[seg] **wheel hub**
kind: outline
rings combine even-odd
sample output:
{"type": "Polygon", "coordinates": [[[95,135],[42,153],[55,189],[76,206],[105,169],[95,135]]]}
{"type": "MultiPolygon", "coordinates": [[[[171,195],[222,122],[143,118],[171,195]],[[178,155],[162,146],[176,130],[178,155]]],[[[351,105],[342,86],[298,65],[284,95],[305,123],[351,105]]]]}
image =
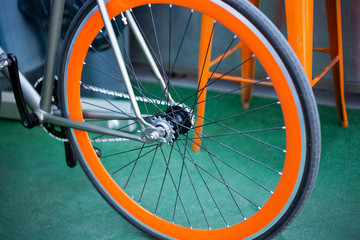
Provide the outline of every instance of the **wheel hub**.
{"type": "Polygon", "coordinates": [[[174,135],[176,140],[179,135],[187,133],[193,126],[194,125],[194,121],[193,116],[190,111],[187,107],[179,106],[171,106],[165,111],[166,115],[165,117],[167,121],[171,122],[173,126],[175,133],[174,135]]]}

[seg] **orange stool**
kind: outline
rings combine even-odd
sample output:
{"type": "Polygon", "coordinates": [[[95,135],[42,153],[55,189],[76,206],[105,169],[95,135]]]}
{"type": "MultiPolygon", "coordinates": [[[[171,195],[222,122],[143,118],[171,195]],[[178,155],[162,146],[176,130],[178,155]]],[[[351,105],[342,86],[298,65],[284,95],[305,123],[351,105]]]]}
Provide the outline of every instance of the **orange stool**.
{"type": "MultiPolygon", "coordinates": [[[[326,0],[328,28],[330,48],[313,48],[313,0],[285,0],[286,17],[288,36],[288,40],[302,64],[312,87],[332,68],[336,104],[341,126],[348,127],[348,122],[344,97],[344,77],[343,62],[342,39],[341,16],[340,0],[326,0]],[[331,62],[314,78],[312,78],[312,66],[313,50],[331,54],[331,62]]],[[[198,116],[204,116],[205,112],[206,86],[206,82],[199,79],[220,78],[226,80],[241,82],[242,86],[253,82],[255,71],[255,62],[254,58],[244,63],[241,67],[241,77],[237,76],[222,76],[221,74],[209,72],[210,67],[237,50],[241,50],[241,61],[243,62],[252,56],[252,52],[245,46],[240,43],[229,51],[224,56],[220,56],[211,61],[211,39],[213,24],[213,19],[203,15],[202,19],[200,43],[199,53],[198,74],[199,89],[203,89],[198,100],[198,116]]],[[[252,92],[252,87],[242,88],[242,107],[245,109],[249,108],[252,92]]],[[[202,132],[203,118],[197,116],[195,129],[200,133],[202,132]]],[[[192,150],[196,151],[200,150],[201,139],[195,132],[195,143],[192,150]]],[[[258,8],[260,0],[248,0],[258,8]]]]}
{"type": "Polygon", "coordinates": [[[286,17],[288,34],[288,40],[302,64],[309,79],[311,86],[314,86],[332,67],[335,97],[338,115],[341,126],[346,127],[348,126],[348,122],[344,96],[344,80],[343,57],[342,40],[341,9],[340,0],[326,0],[327,17],[330,48],[313,48],[313,0],[285,0],[286,17]],[[331,54],[331,61],[316,77],[312,79],[312,51],[315,50],[331,54]]]}

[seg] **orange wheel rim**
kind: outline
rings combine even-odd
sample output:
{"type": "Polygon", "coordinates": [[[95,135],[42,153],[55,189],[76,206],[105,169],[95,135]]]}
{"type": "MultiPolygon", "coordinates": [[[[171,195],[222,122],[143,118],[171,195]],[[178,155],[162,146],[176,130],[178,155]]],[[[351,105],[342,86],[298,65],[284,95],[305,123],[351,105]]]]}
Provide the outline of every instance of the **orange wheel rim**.
{"type": "MultiPolygon", "coordinates": [[[[246,220],[228,228],[209,230],[192,229],[174,224],[155,216],[132,200],[111,178],[94,152],[87,133],[79,130],[73,130],[73,134],[76,139],[89,168],[99,181],[104,189],[120,207],[140,222],[158,232],[175,238],[212,239],[219,239],[246,238],[257,232],[261,231],[272,223],[284,209],[293,195],[293,190],[298,183],[298,176],[302,170],[302,161],[303,157],[301,123],[295,101],[292,96],[290,87],[287,83],[286,77],[268,49],[247,26],[227,11],[218,7],[215,3],[207,0],[188,1],[178,0],[172,0],[172,4],[191,8],[205,13],[215,19],[222,19],[222,23],[241,38],[244,43],[253,43],[248,45],[257,47],[251,50],[262,64],[270,77],[277,92],[281,103],[286,129],[286,156],[282,175],[274,193],[262,209],[246,220]]],[[[82,111],[80,104],[80,86],[79,82],[85,57],[92,40],[103,26],[98,10],[88,20],[79,33],[71,54],[67,68],[67,93],[66,98],[70,118],[74,120],[83,121],[82,111]]],[[[109,14],[111,18],[123,11],[136,6],[151,3],[169,3],[164,0],[134,0],[130,1],[112,0],[107,3],[109,14]]]]}

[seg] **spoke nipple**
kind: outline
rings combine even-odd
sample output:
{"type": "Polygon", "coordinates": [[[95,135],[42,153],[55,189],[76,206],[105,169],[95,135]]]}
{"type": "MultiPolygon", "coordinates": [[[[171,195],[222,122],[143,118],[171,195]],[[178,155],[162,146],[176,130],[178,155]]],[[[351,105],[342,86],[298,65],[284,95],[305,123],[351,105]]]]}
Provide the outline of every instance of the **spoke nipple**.
{"type": "Polygon", "coordinates": [[[258,206],[258,209],[261,210],[261,208],[262,207],[258,206]]]}
{"type": "MultiPolygon", "coordinates": [[[[266,77],[266,80],[270,80],[270,77],[266,77]]],[[[253,56],[255,56],[254,54],[253,56]]]]}
{"type": "Polygon", "coordinates": [[[191,9],[191,13],[195,12],[194,11],[194,9],[191,9]]]}
{"type": "Polygon", "coordinates": [[[282,172],[279,172],[279,175],[282,175],[282,172]]]}
{"type": "Polygon", "coordinates": [[[151,4],[148,4],[148,7],[151,8],[151,4]]]}
{"type": "Polygon", "coordinates": [[[226,227],[229,228],[229,225],[227,223],[226,227]]]}
{"type": "Polygon", "coordinates": [[[274,194],[274,192],[272,191],[269,192],[272,194],[274,194]]]}
{"type": "Polygon", "coordinates": [[[102,32],[104,31],[100,30],[101,33],[104,33],[102,32]]]}
{"type": "Polygon", "coordinates": [[[170,4],[169,7],[172,8],[172,4],[170,4]]]}
{"type": "Polygon", "coordinates": [[[282,129],[286,129],[286,126],[283,126],[282,129]]]}
{"type": "Polygon", "coordinates": [[[237,35],[233,35],[235,36],[232,38],[237,39],[237,35]]]}
{"type": "Polygon", "coordinates": [[[253,59],[255,56],[255,54],[253,54],[252,57],[253,59]]]}
{"type": "Polygon", "coordinates": [[[278,101],[277,104],[280,104],[280,101],[278,101]]]}
{"type": "Polygon", "coordinates": [[[90,44],[89,47],[92,48],[94,47],[90,44]]]}
{"type": "Polygon", "coordinates": [[[86,65],[86,62],[84,60],[83,65],[86,65]]]}
{"type": "Polygon", "coordinates": [[[247,219],[245,216],[244,218],[245,222],[247,219]]]}
{"type": "Polygon", "coordinates": [[[212,230],[210,226],[209,229],[210,230],[212,230]]]}
{"type": "Polygon", "coordinates": [[[218,21],[214,20],[214,24],[218,23],[216,22],[218,21]]]}
{"type": "Polygon", "coordinates": [[[286,153],[288,151],[284,150],[283,149],[283,153],[286,153]]]}

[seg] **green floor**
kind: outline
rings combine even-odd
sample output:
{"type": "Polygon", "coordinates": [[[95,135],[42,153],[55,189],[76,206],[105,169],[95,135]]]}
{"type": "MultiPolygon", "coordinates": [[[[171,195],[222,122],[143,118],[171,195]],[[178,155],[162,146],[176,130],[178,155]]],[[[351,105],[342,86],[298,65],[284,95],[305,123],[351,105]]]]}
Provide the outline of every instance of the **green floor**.
{"type": "MultiPolygon", "coordinates": [[[[72,169],[65,166],[63,145],[55,140],[48,137],[41,128],[26,130],[17,122],[4,120],[0,120],[0,239],[148,239],[148,237],[133,227],[113,211],[99,195],[87,179],[79,166],[72,169]]],[[[281,240],[290,239],[327,239],[360,239],[360,111],[348,110],[350,127],[345,130],[338,125],[335,107],[319,107],[322,129],[322,155],[320,169],[317,182],[313,193],[304,209],[292,225],[277,239],[281,240]]]]}

